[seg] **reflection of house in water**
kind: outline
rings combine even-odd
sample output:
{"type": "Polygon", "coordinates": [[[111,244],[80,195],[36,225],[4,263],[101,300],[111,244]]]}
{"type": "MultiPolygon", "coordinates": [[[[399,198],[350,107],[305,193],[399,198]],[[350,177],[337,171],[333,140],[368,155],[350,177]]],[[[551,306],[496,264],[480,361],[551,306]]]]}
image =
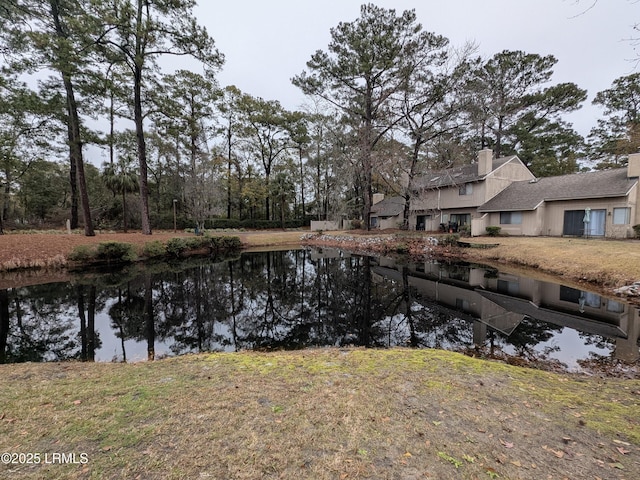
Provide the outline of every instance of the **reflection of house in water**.
{"type": "MultiPolygon", "coordinates": [[[[474,343],[482,345],[487,337],[487,327],[509,336],[526,317],[561,327],[567,327],[583,333],[602,336],[615,342],[614,358],[632,363],[640,358],[638,343],[640,335],[640,318],[638,309],[630,305],[592,293],[565,286],[461,264],[448,265],[436,263],[424,263],[411,267],[408,278],[409,286],[415,288],[422,297],[471,316],[473,320],[474,343]]],[[[380,263],[373,271],[380,276],[401,281],[402,274],[397,270],[392,260],[380,258],[380,263]]]]}

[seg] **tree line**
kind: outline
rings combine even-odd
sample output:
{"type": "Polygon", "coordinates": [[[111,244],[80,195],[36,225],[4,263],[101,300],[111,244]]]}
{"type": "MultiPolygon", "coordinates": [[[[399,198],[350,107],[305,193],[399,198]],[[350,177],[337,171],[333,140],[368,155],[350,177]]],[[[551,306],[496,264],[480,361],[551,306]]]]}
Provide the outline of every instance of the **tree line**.
{"type": "Polygon", "coordinates": [[[0,7],[0,191],[0,233],[6,226],[59,224],[68,218],[72,229],[83,227],[86,235],[94,235],[94,224],[101,228],[139,228],[147,235],[155,228],[181,227],[301,225],[311,218],[362,218],[367,228],[374,191],[405,197],[405,227],[410,200],[416,192],[415,181],[423,173],[471,161],[479,149],[492,147],[497,157],[516,154],[538,177],[578,172],[581,160],[592,159],[596,169],[623,166],[627,155],[639,149],[640,76],[636,73],[614,80],[610,89],[597,93],[593,102],[603,107],[603,116],[585,139],[564,118],[584,104],[588,94],[575,83],[553,83],[555,56],[505,50],[487,58],[478,57],[475,45],[452,46],[446,37],[424,30],[413,10],[399,12],[369,4],[363,5],[358,19],[332,27],[330,45],[312,55],[304,70],[291,81],[308,96],[309,102],[297,111],[286,110],[278,100],[266,100],[215,81],[225,59],[210,35],[195,19],[195,0],[5,0],[0,7]],[[167,68],[167,64],[181,65],[186,56],[192,68],[167,68]]]}

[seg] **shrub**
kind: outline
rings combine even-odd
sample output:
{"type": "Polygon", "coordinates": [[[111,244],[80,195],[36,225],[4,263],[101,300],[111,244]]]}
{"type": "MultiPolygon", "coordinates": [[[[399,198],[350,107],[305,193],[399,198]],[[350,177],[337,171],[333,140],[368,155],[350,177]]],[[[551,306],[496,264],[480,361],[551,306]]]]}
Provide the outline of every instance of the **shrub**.
{"type": "Polygon", "coordinates": [[[153,258],[162,257],[167,254],[167,250],[164,244],[160,241],[156,240],[157,241],[153,241],[145,243],[142,253],[144,257],[149,258],[153,258]]]}
{"type": "Polygon", "coordinates": [[[168,255],[175,257],[179,257],[187,248],[187,243],[185,239],[177,237],[168,240],[166,244],[166,251],[168,255]]]}
{"type": "Polygon", "coordinates": [[[137,256],[133,245],[128,243],[115,242],[112,241],[108,242],[103,242],[98,244],[96,251],[96,259],[109,262],[125,262],[127,263],[136,260],[137,256]]]}
{"type": "Polygon", "coordinates": [[[459,227],[458,232],[464,237],[469,237],[471,234],[471,226],[467,224],[466,224],[459,227]]]}
{"type": "Polygon", "coordinates": [[[632,227],[634,231],[635,235],[636,238],[640,238],[640,224],[637,224],[632,227]]]}
{"type": "Polygon", "coordinates": [[[396,247],[396,253],[401,254],[407,254],[409,251],[409,247],[405,244],[398,244],[396,247]]]}
{"type": "Polygon", "coordinates": [[[187,250],[198,250],[204,248],[210,248],[211,244],[211,237],[204,235],[200,236],[192,237],[185,239],[185,245],[187,250]]]}
{"type": "Polygon", "coordinates": [[[499,236],[500,235],[501,227],[497,226],[487,226],[486,229],[487,235],[493,237],[499,236]]]}
{"type": "Polygon", "coordinates": [[[95,247],[91,245],[78,245],[69,253],[68,258],[70,261],[81,262],[86,262],[94,260],[96,258],[96,254],[95,247]]]}
{"type": "Polygon", "coordinates": [[[239,237],[233,236],[227,236],[223,237],[221,243],[220,241],[220,246],[222,250],[229,251],[236,251],[242,249],[242,243],[239,237]]]}
{"type": "Polygon", "coordinates": [[[442,237],[439,242],[439,245],[446,246],[456,246],[460,238],[460,235],[456,233],[453,234],[449,234],[442,237]]]}
{"type": "Polygon", "coordinates": [[[223,236],[216,236],[209,239],[209,245],[212,251],[212,253],[216,253],[230,251],[236,251],[243,247],[239,237],[223,236]]]}

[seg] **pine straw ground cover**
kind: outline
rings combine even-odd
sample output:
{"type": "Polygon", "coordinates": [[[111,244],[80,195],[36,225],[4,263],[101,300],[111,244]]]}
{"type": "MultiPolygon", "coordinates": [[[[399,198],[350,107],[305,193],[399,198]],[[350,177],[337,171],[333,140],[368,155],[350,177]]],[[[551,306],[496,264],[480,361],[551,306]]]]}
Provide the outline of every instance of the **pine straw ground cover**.
{"type": "Polygon", "coordinates": [[[295,352],[202,354],[135,364],[92,364],[70,363],[2,365],[0,371],[5,384],[0,391],[0,452],[40,454],[40,464],[0,464],[0,479],[260,479],[265,478],[356,479],[485,479],[640,479],[640,381],[595,378],[530,370],[434,350],[407,350],[318,349],[295,352]],[[55,453],[63,453],[76,464],[51,463],[55,453]]]}

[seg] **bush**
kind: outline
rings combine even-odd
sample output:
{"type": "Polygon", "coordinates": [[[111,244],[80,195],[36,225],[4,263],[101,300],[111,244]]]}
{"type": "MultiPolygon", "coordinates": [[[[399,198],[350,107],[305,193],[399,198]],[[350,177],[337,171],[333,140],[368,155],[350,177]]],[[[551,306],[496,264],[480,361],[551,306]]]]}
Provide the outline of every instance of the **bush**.
{"type": "Polygon", "coordinates": [[[460,235],[456,233],[453,234],[449,234],[442,237],[439,242],[439,245],[446,246],[456,246],[460,238],[460,235]]]}
{"type": "Polygon", "coordinates": [[[405,254],[409,253],[409,247],[405,244],[398,244],[396,247],[396,253],[401,254],[405,254]]]}
{"type": "Polygon", "coordinates": [[[160,241],[157,240],[155,241],[148,242],[144,244],[142,255],[147,258],[153,258],[162,257],[167,254],[167,250],[164,244],[160,241]]]}
{"type": "Polygon", "coordinates": [[[215,236],[203,235],[205,236],[182,238],[173,238],[168,241],[166,245],[166,253],[171,256],[176,258],[182,255],[185,251],[192,250],[208,249],[210,253],[216,253],[230,251],[236,251],[240,249],[242,245],[239,237],[223,236],[215,236]]]}
{"type": "Polygon", "coordinates": [[[212,251],[212,253],[216,254],[221,252],[236,251],[242,248],[242,244],[239,237],[221,236],[210,237],[210,241],[209,245],[212,251]]]}
{"type": "Polygon", "coordinates": [[[179,257],[187,248],[187,243],[185,239],[176,237],[178,238],[173,238],[167,241],[166,246],[166,251],[168,255],[175,257],[179,257]]]}
{"type": "Polygon", "coordinates": [[[111,242],[103,242],[98,244],[96,251],[96,259],[109,262],[123,262],[128,263],[136,260],[137,256],[133,245],[128,243],[124,243],[109,241],[111,242]]]}
{"type": "Polygon", "coordinates": [[[636,238],[640,238],[640,224],[637,224],[632,227],[634,231],[635,235],[636,238]]]}
{"type": "Polygon", "coordinates": [[[234,237],[236,236],[231,237],[227,236],[228,237],[223,237],[221,244],[221,248],[227,251],[236,251],[242,249],[242,243],[239,237],[234,237]]]}
{"type": "Polygon", "coordinates": [[[95,247],[91,245],[78,245],[69,253],[68,258],[70,261],[81,262],[87,262],[95,260],[96,254],[95,247]]]}
{"type": "Polygon", "coordinates": [[[211,238],[205,235],[200,236],[185,238],[185,245],[187,250],[198,250],[204,248],[210,248],[211,244],[211,238]]]}
{"type": "Polygon", "coordinates": [[[471,226],[467,224],[466,224],[459,227],[458,232],[464,237],[469,237],[471,234],[471,226]]]}
{"type": "Polygon", "coordinates": [[[487,226],[486,229],[487,235],[493,237],[499,236],[500,235],[501,227],[497,226],[487,226]]]}

